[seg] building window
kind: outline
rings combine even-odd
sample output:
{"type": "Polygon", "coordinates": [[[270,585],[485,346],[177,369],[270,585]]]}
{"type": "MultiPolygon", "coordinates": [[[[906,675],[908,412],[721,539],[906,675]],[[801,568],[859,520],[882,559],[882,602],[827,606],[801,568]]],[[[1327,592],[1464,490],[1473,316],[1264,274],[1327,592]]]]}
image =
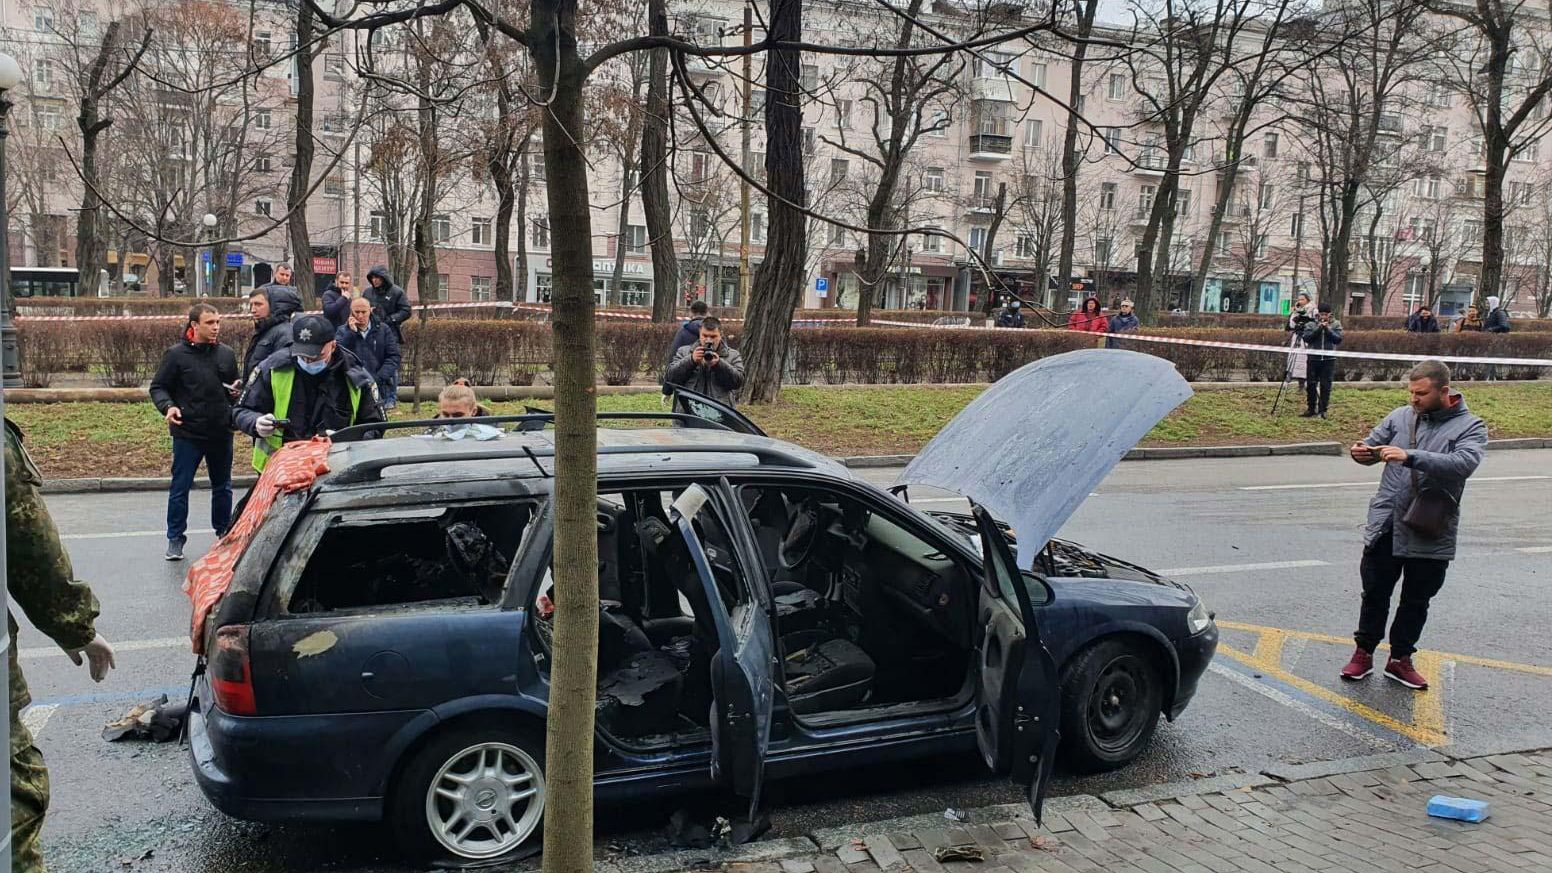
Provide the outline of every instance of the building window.
{"type": "Polygon", "coordinates": [[[846,232],[845,228],[839,225],[830,225],[830,237],[829,244],[831,247],[840,248],[846,246],[846,232]]]}
{"type": "Polygon", "coordinates": [[[34,101],[33,113],[37,126],[43,131],[58,131],[62,124],[62,114],[59,104],[53,101],[40,101],[34,101]]]}
{"type": "Polygon", "coordinates": [[[992,176],[989,171],[976,171],[973,184],[974,208],[989,209],[993,206],[993,195],[992,176]]]}
{"type": "Polygon", "coordinates": [[[849,161],[842,159],[832,159],[830,163],[830,185],[836,185],[846,180],[849,172],[849,161]]]}
{"type": "Polygon", "coordinates": [[[471,276],[470,283],[470,300],[477,302],[485,302],[493,299],[493,278],[488,276],[471,276]]]}
{"type": "Polygon", "coordinates": [[[97,38],[100,34],[100,20],[97,11],[85,10],[79,13],[78,20],[78,25],[81,36],[89,38],[97,38]]]}
{"type": "Polygon", "coordinates": [[[1426,129],[1426,147],[1429,152],[1436,153],[1442,153],[1446,150],[1447,142],[1447,128],[1441,127],[1431,127],[1426,129]]]}
{"type": "Polygon", "coordinates": [[[260,154],[255,157],[254,164],[255,171],[261,173],[268,173],[272,171],[272,157],[266,154],[260,154]]]}
{"type": "Polygon", "coordinates": [[[471,225],[471,243],[480,246],[493,244],[493,229],[492,218],[473,218],[471,225]]]}
{"type": "Polygon", "coordinates": [[[272,33],[269,31],[254,31],[252,48],[253,54],[256,59],[266,59],[270,57],[272,50],[272,33]]]}
{"type": "Polygon", "coordinates": [[[343,54],[325,54],[324,59],[324,77],[326,81],[339,82],[344,80],[345,58],[343,54]]]}
{"type": "Polygon", "coordinates": [[[1042,62],[1032,62],[1030,65],[1029,76],[1029,80],[1035,87],[1043,89],[1046,85],[1047,65],[1042,62]]]}
{"type": "Polygon", "coordinates": [[[1303,225],[1303,213],[1296,213],[1291,217],[1290,230],[1290,235],[1296,238],[1302,237],[1303,225]]]}
{"type": "Polygon", "coordinates": [[[36,32],[45,33],[53,32],[54,28],[54,23],[53,12],[51,8],[39,6],[33,8],[33,27],[36,32]]]}
{"type": "Polygon", "coordinates": [[[546,169],[543,154],[543,143],[541,141],[530,147],[535,149],[528,162],[530,179],[536,182],[546,182],[546,169]]]}
{"type": "Polygon", "coordinates": [[[451,227],[450,216],[443,214],[432,215],[431,225],[433,241],[440,244],[448,243],[451,238],[451,227]]]}
{"type": "Polygon", "coordinates": [[[552,274],[544,273],[535,273],[535,288],[536,292],[535,297],[538,302],[547,303],[551,302],[552,294],[552,274]]]}
{"type": "Polygon", "coordinates": [[[1100,237],[1096,239],[1095,252],[1095,263],[1099,265],[1106,265],[1110,263],[1112,255],[1113,245],[1113,240],[1109,237],[1100,237]]]}
{"type": "Polygon", "coordinates": [[[1176,212],[1177,216],[1189,216],[1192,212],[1192,191],[1183,189],[1176,192],[1176,212]]]}
{"type": "Polygon", "coordinates": [[[1101,128],[1103,139],[1105,145],[1104,150],[1104,155],[1118,154],[1120,151],[1122,129],[1118,127],[1106,127],[1101,128]]]}
{"type": "Polygon", "coordinates": [[[1145,185],[1140,188],[1138,203],[1138,211],[1138,217],[1150,215],[1156,198],[1157,191],[1156,186],[1149,185],[1145,185]]]}
{"type": "Polygon", "coordinates": [[[52,90],[53,80],[53,64],[51,60],[37,57],[34,61],[33,76],[33,83],[34,89],[42,93],[48,93],[52,90]]]}
{"type": "Polygon", "coordinates": [[[692,241],[702,240],[709,234],[710,228],[709,216],[706,210],[697,208],[691,211],[689,218],[689,236],[692,241]]]}
{"type": "Polygon", "coordinates": [[[369,239],[376,241],[380,241],[385,238],[387,219],[386,213],[382,211],[372,211],[369,216],[368,235],[369,239]]]}
{"type": "Polygon", "coordinates": [[[324,186],[324,194],[327,196],[340,197],[346,195],[346,188],[343,178],[336,176],[330,176],[325,179],[324,186]]]}
{"type": "Polygon", "coordinates": [[[837,101],[837,128],[844,130],[851,129],[852,123],[852,115],[853,101],[849,99],[842,99],[837,101]]]}
{"type": "Polygon", "coordinates": [[[1228,255],[1230,252],[1230,235],[1228,231],[1220,231],[1217,235],[1215,242],[1215,247],[1219,255],[1228,255]]]}
{"type": "Polygon", "coordinates": [[[1016,236],[1015,245],[1015,255],[1020,258],[1032,258],[1036,257],[1036,242],[1032,235],[1024,234],[1020,234],[1016,236]]]}
{"type": "Polygon", "coordinates": [[[924,177],[924,187],[927,191],[940,192],[945,191],[944,169],[940,167],[928,167],[925,172],[924,177]]]}
{"type": "Polygon", "coordinates": [[[690,159],[690,182],[704,182],[710,177],[710,155],[704,152],[691,152],[690,159]]]}
{"type": "Polygon", "coordinates": [[[1040,145],[1042,137],[1042,120],[1026,120],[1025,127],[1025,146],[1029,148],[1035,148],[1040,145]]]}
{"type": "Polygon", "coordinates": [[[1482,241],[1482,221],[1473,219],[1464,221],[1462,229],[1465,243],[1470,246],[1480,246],[1482,241]]]}
{"type": "Polygon", "coordinates": [[[449,299],[450,283],[450,276],[446,273],[437,273],[434,277],[433,289],[431,289],[430,298],[436,301],[445,301],[449,299]]]}
{"type": "Polygon", "coordinates": [[[1107,99],[1114,101],[1119,101],[1124,99],[1126,95],[1126,78],[1123,74],[1117,73],[1109,74],[1107,86],[1107,99]]]}
{"type": "Polygon", "coordinates": [[[750,217],[750,236],[752,241],[762,242],[766,239],[765,218],[764,214],[759,212],[751,212],[750,217]]]}
{"type": "Polygon", "coordinates": [[[1265,209],[1269,209],[1273,206],[1274,192],[1274,187],[1272,183],[1268,182],[1262,182],[1259,187],[1258,192],[1258,200],[1260,208],[1265,209]]]}
{"type": "Polygon", "coordinates": [[[803,64],[801,68],[800,87],[807,92],[812,92],[818,89],[819,82],[819,69],[817,65],[813,64],[803,64]]]}
{"type": "Polygon", "coordinates": [[[751,114],[763,112],[766,103],[767,93],[765,89],[756,88],[751,90],[750,95],[750,110],[751,114]]]}
{"type": "Polygon", "coordinates": [[[1114,210],[1118,191],[1118,183],[1106,182],[1101,184],[1099,200],[1099,208],[1102,210],[1114,210]]]}
{"type": "Polygon", "coordinates": [[[252,117],[253,125],[256,129],[263,130],[269,130],[272,126],[272,115],[270,110],[266,109],[254,110],[252,117]]]}
{"type": "Polygon", "coordinates": [[[1260,259],[1266,257],[1268,241],[1268,234],[1257,234],[1254,239],[1253,257],[1260,259]]]}
{"type": "Polygon", "coordinates": [[[805,155],[811,155],[815,154],[817,145],[817,134],[814,128],[805,126],[802,130],[803,138],[803,151],[805,155]]]}
{"type": "Polygon", "coordinates": [[[641,253],[645,251],[648,239],[647,228],[643,225],[627,225],[625,238],[626,250],[631,253],[641,253]]]}
{"type": "Polygon", "coordinates": [[[269,198],[260,197],[255,200],[255,213],[260,216],[273,217],[273,201],[269,198]]]}
{"type": "Polygon", "coordinates": [[[942,251],[942,237],[935,233],[925,233],[921,235],[921,248],[923,252],[930,253],[938,253],[942,251]]]}
{"type": "Polygon", "coordinates": [[[532,219],[531,236],[532,245],[538,248],[548,248],[550,245],[550,235],[547,218],[541,217],[536,217],[532,219]]]}
{"type": "Polygon", "coordinates": [[[1441,187],[1441,179],[1435,175],[1417,179],[1415,191],[1418,196],[1428,199],[1439,199],[1441,187]]]}
{"type": "Polygon", "coordinates": [[[946,137],[948,128],[951,123],[951,113],[944,109],[934,110],[929,122],[927,130],[928,135],[939,138],[946,137]]]}
{"type": "Polygon", "coordinates": [[[1266,158],[1274,158],[1278,157],[1279,142],[1280,138],[1278,133],[1273,132],[1269,132],[1264,135],[1263,148],[1263,156],[1266,158]]]}
{"type": "Polygon", "coordinates": [[[969,237],[969,246],[971,250],[978,254],[984,249],[987,233],[987,228],[983,227],[973,227],[970,232],[969,237]]]}

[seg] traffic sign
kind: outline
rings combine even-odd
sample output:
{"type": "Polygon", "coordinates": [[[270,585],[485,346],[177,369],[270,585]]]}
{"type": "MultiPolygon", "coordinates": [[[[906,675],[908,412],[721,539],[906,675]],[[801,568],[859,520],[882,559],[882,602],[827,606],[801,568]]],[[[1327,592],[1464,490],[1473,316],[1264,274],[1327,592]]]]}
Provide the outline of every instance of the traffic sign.
{"type": "Polygon", "coordinates": [[[828,291],[829,281],[827,277],[820,277],[816,279],[815,286],[816,290],[822,294],[828,291]]]}

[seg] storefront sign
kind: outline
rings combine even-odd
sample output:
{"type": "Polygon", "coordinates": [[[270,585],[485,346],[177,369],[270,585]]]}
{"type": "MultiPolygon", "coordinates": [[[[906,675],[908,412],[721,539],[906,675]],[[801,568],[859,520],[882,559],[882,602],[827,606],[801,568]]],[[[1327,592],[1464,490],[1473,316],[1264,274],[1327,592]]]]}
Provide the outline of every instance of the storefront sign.
{"type": "Polygon", "coordinates": [[[337,259],[333,257],[318,257],[316,256],[312,258],[313,272],[317,275],[325,275],[337,273],[337,259]]]}

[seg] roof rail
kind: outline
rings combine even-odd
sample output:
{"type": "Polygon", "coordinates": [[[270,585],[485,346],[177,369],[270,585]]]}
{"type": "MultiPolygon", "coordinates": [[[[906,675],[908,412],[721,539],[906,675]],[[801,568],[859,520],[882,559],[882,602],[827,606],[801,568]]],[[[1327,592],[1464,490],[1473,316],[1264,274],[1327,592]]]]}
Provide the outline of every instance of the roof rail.
{"type": "MultiPolygon", "coordinates": [[[[330,484],[349,485],[381,480],[382,471],[389,468],[449,462],[527,459],[536,463],[539,458],[554,458],[553,451],[536,452],[532,446],[508,444],[499,448],[462,453],[453,458],[437,454],[431,454],[412,457],[382,457],[361,459],[340,470],[330,478],[330,484]]],[[[764,464],[812,468],[814,463],[777,445],[744,446],[708,445],[689,445],[670,447],[658,445],[620,445],[598,447],[598,455],[664,454],[716,454],[729,453],[755,456],[764,464]]]]}
{"type": "MultiPolygon", "coordinates": [[[[334,443],[359,441],[389,430],[425,429],[460,424],[482,423],[490,425],[511,423],[538,424],[539,428],[518,428],[523,429],[541,429],[544,424],[554,422],[554,412],[513,415],[468,417],[455,419],[442,418],[356,424],[328,433],[334,443]]],[[[734,432],[733,428],[692,414],[679,412],[621,411],[621,412],[598,412],[595,417],[600,420],[673,420],[693,428],[713,429],[734,432]]]]}

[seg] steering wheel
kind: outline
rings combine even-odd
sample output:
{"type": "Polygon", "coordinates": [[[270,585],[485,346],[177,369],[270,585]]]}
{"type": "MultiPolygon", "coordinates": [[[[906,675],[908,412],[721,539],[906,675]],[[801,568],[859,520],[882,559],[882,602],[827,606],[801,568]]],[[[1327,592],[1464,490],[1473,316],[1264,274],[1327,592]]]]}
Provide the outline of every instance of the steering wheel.
{"type": "Polygon", "coordinates": [[[778,558],[782,569],[794,570],[806,561],[819,537],[821,530],[818,510],[811,505],[804,505],[796,513],[779,547],[778,558]]]}

